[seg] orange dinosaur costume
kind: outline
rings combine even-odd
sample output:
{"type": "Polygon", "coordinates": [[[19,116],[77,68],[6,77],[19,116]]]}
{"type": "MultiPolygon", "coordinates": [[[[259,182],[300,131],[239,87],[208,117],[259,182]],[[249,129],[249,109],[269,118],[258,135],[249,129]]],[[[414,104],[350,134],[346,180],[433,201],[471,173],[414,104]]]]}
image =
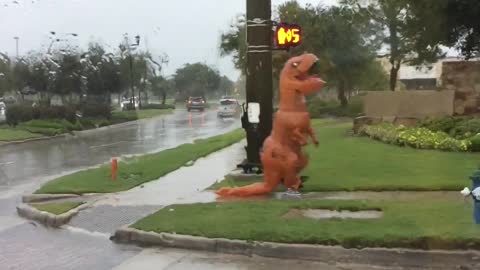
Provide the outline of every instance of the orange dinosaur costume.
{"type": "Polygon", "coordinates": [[[215,193],[221,196],[250,196],[263,194],[272,192],[281,182],[288,188],[297,191],[302,183],[298,175],[308,164],[308,157],[302,153],[302,146],[307,145],[309,136],[316,146],[318,141],[314,132],[310,124],[310,118],[305,101],[305,96],[319,90],[324,86],[325,82],[314,75],[310,74],[313,70],[319,58],[312,54],[303,54],[303,55],[289,59],[282,70],[280,77],[280,100],[279,109],[274,118],[273,127],[271,134],[264,142],[261,157],[264,175],[264,181],[243,187],[233,188],[222,188],[215,193]]]}

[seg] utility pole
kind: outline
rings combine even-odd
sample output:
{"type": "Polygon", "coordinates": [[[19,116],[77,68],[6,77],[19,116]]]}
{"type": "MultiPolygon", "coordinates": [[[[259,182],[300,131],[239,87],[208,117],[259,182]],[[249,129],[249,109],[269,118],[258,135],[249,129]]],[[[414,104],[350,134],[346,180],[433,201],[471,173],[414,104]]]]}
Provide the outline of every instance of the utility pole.
{"type": "Polygon", "coordinates": [[[19,54],[19,37],[14,37],[14,38],[16,41],[16,57],[18,60],[19,54]]]}
{"type": "Polygon", "coordinates": [[[246,172],[250,172],[254,167],[261,168],[260,151],[264,141],[270,134],[272,129],[273,108],[272,71],[272,48],[273,36],[271,16],[271,0],[246,0],[247,50],[246,92],[247,112],[254,107],[255,103],[259,104],[260,110],[259,123],[252,123],[253,119],[248,119],[248,113],[244,113],[242,120],[242,126],[246,130],[247,144],[246,150],[247,154],[247,159],[243,164],[239,165],[246,172]]]}
{"type": "MultiPolygon", "coordinates": [[[[135,38],[136,43],[135,44],[131,44],[127,33],[123,36],[125,37],[125,41],[126,49],[128,53],[130,70],[130,76],[131,96],[131,104],[135,109],[135,100],[134,83],[133,64],[132,47],[136,47],[139,45],[140,41],[140,37],[138,34],[135,38]]],[[[141,106],[141,103],[139,103],[139,106],[141,106]]],[[[139,102],[141,102],[140,99],[139,102]]]]}

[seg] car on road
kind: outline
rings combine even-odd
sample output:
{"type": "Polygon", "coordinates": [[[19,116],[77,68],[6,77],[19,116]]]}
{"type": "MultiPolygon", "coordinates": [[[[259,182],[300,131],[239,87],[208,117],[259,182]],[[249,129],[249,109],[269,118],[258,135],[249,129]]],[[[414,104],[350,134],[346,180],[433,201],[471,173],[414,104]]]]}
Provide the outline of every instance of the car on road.
{"type": "Polygon", "coordinates": [[[232,97],[222,97],[224,98],[220,99],[217,113],[218,117],[224,118],[225,117],[234,117],[240,114],[240,106],[238,100],[232,97]]]}
{"type": "Polygon", "coordinates": [[[6,108],[6,104],[2,101],[0,101],[0,115],[5,115],[6,108]]]}
{"type": "Polygon", "coordinates": [[[131,108],[132,100],[132,98],[124,98],[120,104],[122,111],[129,110],[135,110],[139,108],[139,101],[137,97],[135,97],[133,102],[134,106],[134,108],[131,108]]]}
{"type": "Polygon", "coordinates": [[[204,99],[201,97],[189,97],[189,98],[187,101],[186,107],[189,112],[192,110],[195,110],[204,111],[206,107],[206,103],[204,99]]]}

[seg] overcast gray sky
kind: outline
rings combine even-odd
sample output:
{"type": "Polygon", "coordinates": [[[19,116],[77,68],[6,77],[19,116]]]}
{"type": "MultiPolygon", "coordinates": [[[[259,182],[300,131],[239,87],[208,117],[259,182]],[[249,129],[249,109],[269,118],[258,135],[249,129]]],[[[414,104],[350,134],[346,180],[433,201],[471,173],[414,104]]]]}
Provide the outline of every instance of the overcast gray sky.
{"type": "MultiPolygon", "coordinates": [[[[70,37],[69,42],[84,47],[91,41],[97,41],[116,47],[121,41],[124,33],[129,33],[133,36],[139,34],[142,38],[142,47],[147,39],[149,50],[153,53],[159,55],[166,52],[171,61],[164,71],[166,75],[172,74],[177,68],[187,63],[204,62],[215,67],[222,73],[234,80],[238,77],[239,73],[233,66],[230,58],[220,58],[218,51],[219,37],[222,31],[226,30],[236,15],[245,12],[246,0],[64,0],[0,0],[0,52],[5,52],[11,55],[15,55],[15,36],[20,37],[20,55],[30,50],[37,50],[49,44],[49,31],[56,31],[59,36],[72,32],[79,34],[77,38],[70,37]]],[[[301,4],[309,3],[316,4],[321,3],[330,5],[337,0],[298,0],[301,4]]],[[[286,0],[272,0],[272,5],[278,5],[286,0]]]]}

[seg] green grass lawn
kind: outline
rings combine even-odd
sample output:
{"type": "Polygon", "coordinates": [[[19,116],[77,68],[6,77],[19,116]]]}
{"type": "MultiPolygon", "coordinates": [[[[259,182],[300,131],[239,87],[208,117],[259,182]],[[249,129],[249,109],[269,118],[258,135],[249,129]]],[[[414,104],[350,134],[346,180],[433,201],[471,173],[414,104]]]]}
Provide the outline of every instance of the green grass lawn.
{"type": "Polygon", "coordinates": [[[350,248],[375,247],[396,247],[430,249],[451,249],[480,248],[480,227],[474,224],[472,218],[472,207],[470,203],[444,201],[400,202],[393,201],[378,203],[354,201],[322,201],[316,200],[294,201],[284,201],[274,200],[267,202],[240,202],[185,205],[175,205],[167,207],[135,223],[132,227],[146,231],[163,232],[217,238],[264,241],[271,242],[340,245],[350,248]],[[281,217],[291,209],[317,209],[360,210],[379,209],[383,211],[383,218],[370,220],[348,220],[334,219],[320,221],[301,217],[290,219],[281,217]]]}
{"type": "Polygon", "coordinates": [[[53,214],[58,215],[62,214],[83,204],[82,202],[66,202],[64,203],[45,203],[31,204],[31,206],[41,211],[48,212],[53,214]]]}
{"type": "Polygon", "coordinates": [[[17,128],[12,128],[6,127],[4,128],[0,128],[0,141],[4,141],[8,142],[9,141],[16,141],[29,139],[36,138],[42,136],[39,134],[35,134],[25,130],[17,128]]]}
{"type": "Polygon", "coordinates": [[[99,168],[82,171],[69,175],[61,177],[45,184],[38,190],[34,193],[41,194],[48,193],[52,194],[65,193],[81,194],[86,193],[105,193],[122,191],[127,190],[146,182],[158,179],[162,176],[179,168],[191,160],[195,160],[239,141],[244,138],[244,131],[239,129],[229,133],[205,139],[198,140],[191,144],[184,144],[172,149],[165,150],[158,153],[131,158],[121,162],[119,162],[116,181],[110,180],[110,165],[104,165],[99,168]]]}
{"type": "MultiPolygon", "coordinates": [[[[331,121],[314,121],[321,145],[317,148],[311,146],[306,149],[310,157],[310,164],[301,174],[310,177],[304,186],[304,191],[310,192],[315,191],[392,190],[460,190],[471,184],[468,178],[480,163],[480,154],[445,152],[429,150],[419,150],[411,148],[389,145],[363,137],[354,137],[348,134],[352,123],[335,123],[331,121]]],[[[229,179],[215,186],[242,186],[250,183],[233,179],[229,179]]]]}

